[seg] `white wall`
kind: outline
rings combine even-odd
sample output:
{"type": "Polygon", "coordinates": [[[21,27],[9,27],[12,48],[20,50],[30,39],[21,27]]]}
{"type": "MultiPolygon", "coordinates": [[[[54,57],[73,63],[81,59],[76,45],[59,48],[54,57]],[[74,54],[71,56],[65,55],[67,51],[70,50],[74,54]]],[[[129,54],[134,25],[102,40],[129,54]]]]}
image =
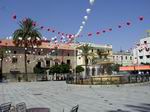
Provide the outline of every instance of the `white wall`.
{"type": "Polygon", "coordinates": [[[134,63],[134,64],[149,63],[150,63],[150,37],[148,37],[140,39],[140,41],[138,45],[133,49],[134,63]]]}

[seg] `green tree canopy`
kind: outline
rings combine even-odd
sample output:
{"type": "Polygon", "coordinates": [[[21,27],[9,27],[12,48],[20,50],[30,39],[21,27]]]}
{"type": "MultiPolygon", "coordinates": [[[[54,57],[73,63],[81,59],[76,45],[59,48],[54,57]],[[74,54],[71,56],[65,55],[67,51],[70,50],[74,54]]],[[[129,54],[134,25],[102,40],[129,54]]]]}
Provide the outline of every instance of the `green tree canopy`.
{"type": "Polygon", "coordinates": [[[67,64],[63,64],[59,65],[60,67],[60,73],[69,73],[70,71],[70,66],[67,64]]]}
{"type": "Polygon", "coordinates": [[[83,67],[79,65],[80,66],[76,66],[76,73],[80,73],[84,71],[84,68],[83,67]]]}

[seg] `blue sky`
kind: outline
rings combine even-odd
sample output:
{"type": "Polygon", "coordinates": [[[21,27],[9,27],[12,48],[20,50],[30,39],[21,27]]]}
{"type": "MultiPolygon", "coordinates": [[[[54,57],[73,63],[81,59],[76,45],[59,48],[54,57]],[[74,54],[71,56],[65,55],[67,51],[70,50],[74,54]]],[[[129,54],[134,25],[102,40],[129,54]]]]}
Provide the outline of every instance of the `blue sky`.
{"type": "MultiPolygon", "coordinates": [[[[61,32],[74,34],[78,31],[84,16],[87,15],[86,11],[87,7],[92,9],[91,13],[88,15],[88,19],[86,24],[82,32],[83,36],[78,38],[77,41],[91,42],[99,44],[112,44],[114,50],[118,50],[122,49],[126,50],[134,46],[135,43],[141,38],[145,36],[146,30],[150,29],[150,0],[95,0],[95,4],[91,6],[89,3],[89,0],[0,0],[0,38],[4,38],[12,35],[13,32],[19,27],[17,21],[12,20],[12,14],[16,14],[18,21],[26,17],[29,17],[36,21],[39,24],[48,28],[49,27],[61,32]],[[95,33],[98,31],[107,30],[106,29],[110,28],[114,29],[110,32],[107,32],[98,36],[95,33]],[[144,21],[140,22],[138,19],[138,16],[144,16],[144,21]],[[126,21],[132,21],[130,26],[125,25],[126,21]],[[87,35],[90,31],[94,34],[89,37],[87,35]],[[119,24],[124,24],[120,30],[118,27],[119,24]]],[[[50,32],[43,30],[41,32],[43,36],[49,39],[58,34],[50,32]]]]}

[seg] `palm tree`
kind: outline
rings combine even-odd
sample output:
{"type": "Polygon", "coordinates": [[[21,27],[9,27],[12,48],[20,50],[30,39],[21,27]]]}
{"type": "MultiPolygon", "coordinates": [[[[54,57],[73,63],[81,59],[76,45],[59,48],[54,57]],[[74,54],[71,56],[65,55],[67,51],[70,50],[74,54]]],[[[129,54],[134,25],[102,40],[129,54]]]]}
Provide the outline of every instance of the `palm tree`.
{"type": "Polygon", "coordinates": [[[88,61],[88,57],[93,56],[93,53],[89,51],[93,50],[92,49],[92,48],[89,44],[86,44],[82,45],[76,48],[79,49],[82,51],[80,55],[83,57],[84,57],[85,69],[85,74],[87,74],[87,69],[88,61]]]}
{"type": "Polygon", "coordinates": [[[20,28],[15,31],[14,30],[13,36],[13,40],[15,45],[19,47],[23,47],[25,48],[24,53],[25,71],[26,81],[28,81],[27,70],[27,53],[28,47],[32,47],[41,45],[41,33],[39,32],[39,28],[37,28],[35,23],[32,19],[28,18],[26,18],[26,19],[19,22],[19,24],[20,28]]]}

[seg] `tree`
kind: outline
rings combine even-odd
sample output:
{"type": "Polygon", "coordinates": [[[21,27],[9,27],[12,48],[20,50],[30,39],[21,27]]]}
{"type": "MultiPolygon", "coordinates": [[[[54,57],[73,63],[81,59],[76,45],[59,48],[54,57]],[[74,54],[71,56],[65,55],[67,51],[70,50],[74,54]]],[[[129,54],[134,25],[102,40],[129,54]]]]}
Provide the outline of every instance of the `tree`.
{"type": "Polygon", "coordinates": [[[24,47],[25,51],[24,49],[24,57],[25,71],[26,81],[28,81],[27,70],[27,53],[28,47],[32,47],[41,45],[41,33],[39,32],[39,28],[36,27],[36,24],[32,19],[28,18],[27,19],[20,21],[19,24],[20,28],[14,31],[13,36],[13,40],[14,44],[18,47],[24,47]]]}
{"type": "Polygon", "coordinates": [[[38,66],[38,64],[36,64],[36,66],[34,67],[34,69],[33,68],[35,74],[37,74],[37,76],[40,74],[42,76],[42,80],[43,80],[43,78],[44,78],[44,80],[47,80],[47,76],[45,76],[46,71],[48,68],[43,68],[41,66],[38,66]],[[45,78],[44,77],[45,77],[45,78]]]}
{"type": "Polygon", "coordinates": [[[60,73],[65,74],[65,73],[69,73],[70,71],[70,66],[67,64],[63,64],[59,65],[60,67],[60,73]]]}
{"type": "Polygon", "coordinates": [[[111,69],[112,67],[112,71],[119,72],[119,67],[122,65],[118,64],[112,64],[111,69]]]}
{"type": "Polygon", "coordinates": [[[82,66],[78,65],[77,67],[76,65],[76,73],[80,73],[84,71],[84,68],[82,66]]]}
{"type": "Polygon", "coordinates": [[[45,68],[39,67],[37,64],[34,68],[34,73],[37,74],[44,74],[46,70],[45,68]]]}
{"type": "Polygon", "coordinates": [[[60,73],[60,66],[57,64],[55,65],[51,67],[50,66],[49,73],[50,74],[54,75],[52,76],[54,77],[55,72],[56,74],[56,78],[57,76],[57,74],[60,73]]]}
{"type": "Polygon", "coordinates": [[[56,72],[56,75],[62,73],[62,74],[69,73],[70,73],[70,66],[67,64],[61,64],[59,65],[57,64],[55,65],[51,67],[50,67],[49,72],[51,75],[52,73],[53,77],[56,72]]]}
{"type": "Polygon", "coordinates": [[[80,54],[83,58],[84,56],[85,69],[85,74],[87,74],[87,69],[88,61],[88,57],[93,56],[93,53],[89,51],[93,50],[92,49],[92,48],[89,44],[86,44],[82,45],[76,48],[79,49],[83,52],[80,54]]]}

